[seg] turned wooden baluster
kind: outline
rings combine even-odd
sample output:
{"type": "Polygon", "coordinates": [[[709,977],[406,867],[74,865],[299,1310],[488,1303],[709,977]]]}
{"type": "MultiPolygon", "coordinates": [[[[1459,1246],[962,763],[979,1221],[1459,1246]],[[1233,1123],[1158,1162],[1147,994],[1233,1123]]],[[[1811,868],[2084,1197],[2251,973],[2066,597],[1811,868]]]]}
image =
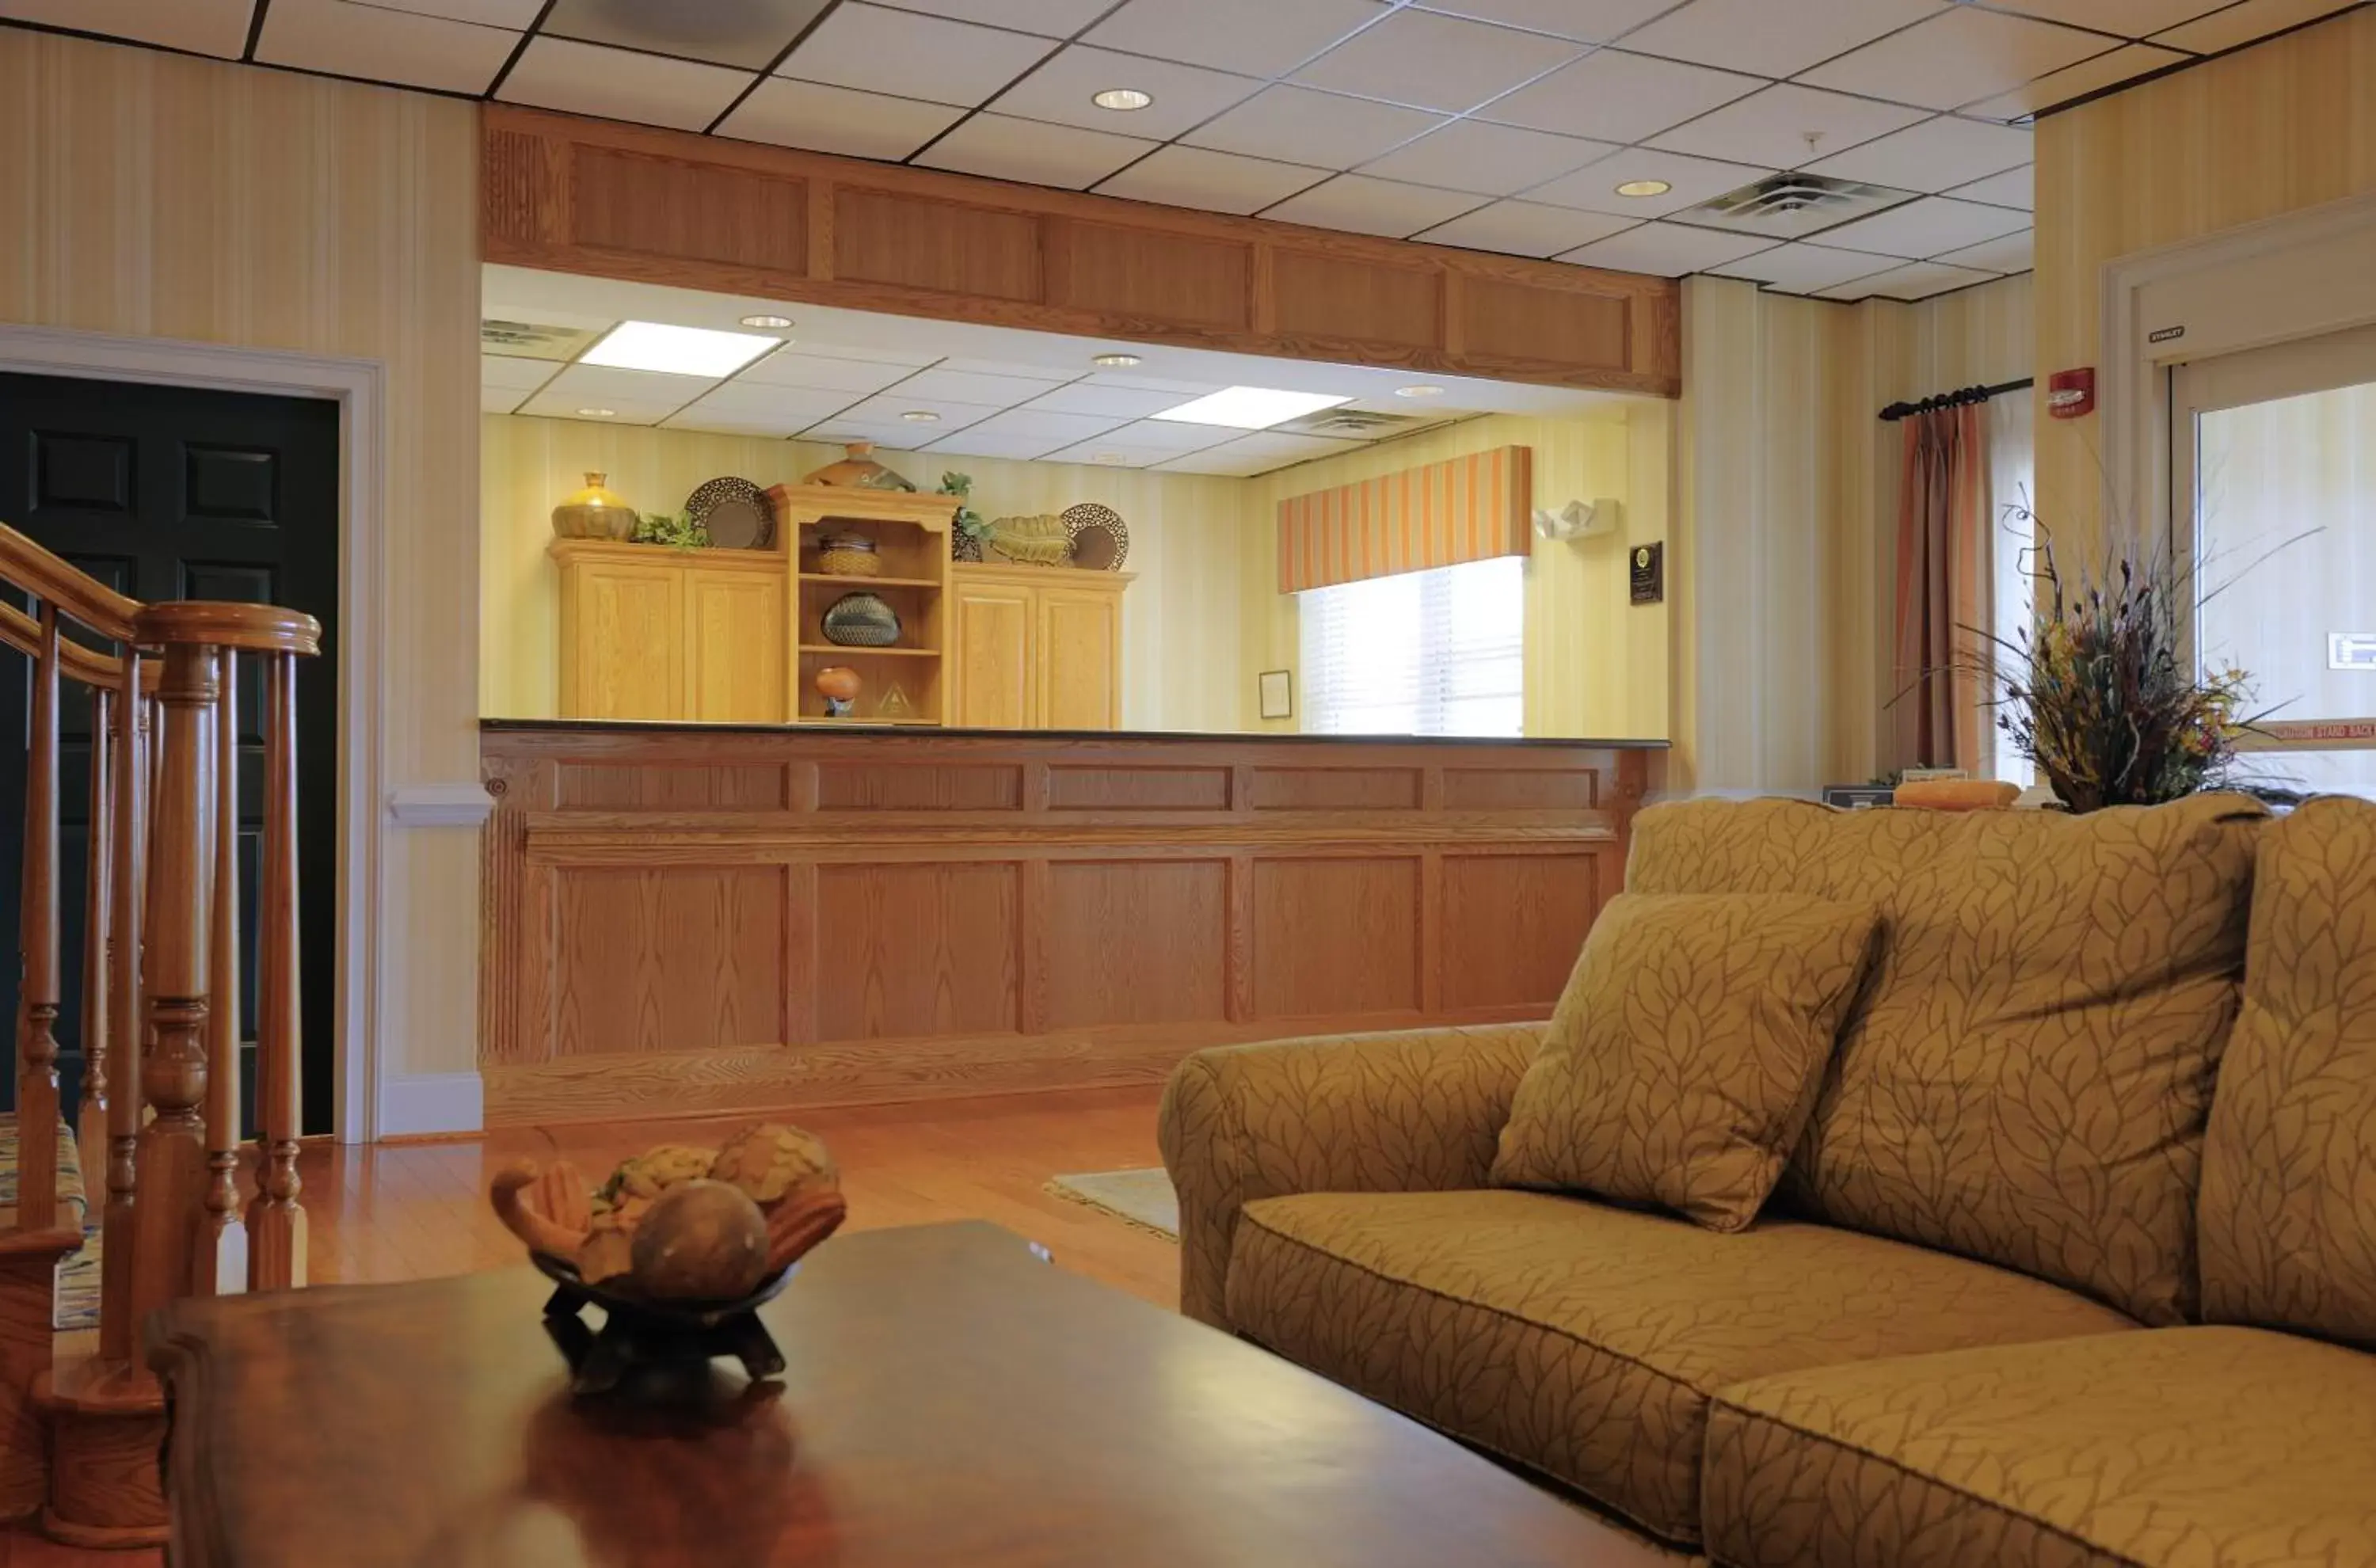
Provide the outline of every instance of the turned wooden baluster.
{"type": "Polygon", "coordinates": [[[148,1031],[140,1087],[154,1118],[139,1134],[131,1304],[135,1324],[192,1289],[195,1225],[208,1189],[206,1133],[200,1111],[208,1087],[207,1033],[212,853],[218,649],[211,644],[166,640],[159,697],[163,712],[162,754],[153,804],[145,959],[148,1031]]]}
{"type": "Polygon", "coordinates": [[[115,741],[112,725],[116,694],[105,687],[89,688],[90,724],[81,1029],[83,1056],[77,1137],[88,1191],[98,1194],[103,1205],[109,1134],[109,1064],[113,919],[112,868],[115,841],[113,801],[115,741]]]}
{"type": "Polygon", "coordinates": [[[205,1108],[208,1183],[193,1253],[192,1291],[203,1295],[239,1293],[246,1289],[249,1275],[248,1235],[243,1224],[236,1172],[242,1136],[239,1063],[240,1033],[236,651],[227,646],[221,650],[215,716],[214,800],[210,978],[206,1043],[207,1067],[205,1108]]]}
{"type": "Polygon", "coordinates": [[[137,650],[127,646],[113,718],[117,737],[112,902],[115,918],[110,970],[112,1048],[109,1053],[106,1194],[102,1221],[101,1356],[117,1364],[130,1360],[136,1348],[131,1298],[137,1139],[141,1125],[144,1012],[141,981],[151,754],[156,750],[151,702],[141,692],[143,661],[137,650]]]}
{"type": "Polygon", "coordinates": [[[295,655],[284,652],[264,654],[264,832],[257,903],[259,979],[255,1010],[257,1144],[256,1194],[248,1209],[250,1289],[277,1289],[305,1284],[306,1223],[297,1167],[301,1086],[297,899],[298,896],[295,655]]]}
{"type": "Polygon", "coordinates": [[[59,632],[56,607],[44,601],[40,615],[40,651],[35,660],[30,717],[20,913],[22,976],[17,1029],[18,1169],[18,1225],[22,1229],[48,1229],[56,1225],[56,1170],[60,1121],[54,1028],[60,1000],[58,866],[59,781],[59,632]]]}

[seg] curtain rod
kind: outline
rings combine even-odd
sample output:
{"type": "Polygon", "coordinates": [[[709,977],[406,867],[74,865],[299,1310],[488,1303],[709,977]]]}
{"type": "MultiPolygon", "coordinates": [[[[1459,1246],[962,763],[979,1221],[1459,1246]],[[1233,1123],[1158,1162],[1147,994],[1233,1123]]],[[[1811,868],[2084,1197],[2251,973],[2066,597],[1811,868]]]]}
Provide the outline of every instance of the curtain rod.
{"type": "Polygon", "coordinates": [[[1878,418],[1886,422],[1895,422],[1914,414],[1984,401],[1995,396],[2032,387],[2035,378],[2026,376],[1996,385],[1970,386],[1929,398],[1914,403],[1899,402],[1891,404],[1880,410],[1878,418]]]}

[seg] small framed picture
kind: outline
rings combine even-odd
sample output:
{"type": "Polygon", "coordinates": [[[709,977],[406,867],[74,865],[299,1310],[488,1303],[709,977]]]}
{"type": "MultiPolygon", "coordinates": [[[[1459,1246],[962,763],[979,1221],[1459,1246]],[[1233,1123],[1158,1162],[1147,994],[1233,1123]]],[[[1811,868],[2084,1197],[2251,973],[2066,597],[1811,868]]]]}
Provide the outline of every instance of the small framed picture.
{"type": "Polygon", "coordinates": [[[1258,678],[1261,718],[1266,720],[1288,719],[1293,717],[1291,671],[1285,669],[1261,671],[1258,678]]]}

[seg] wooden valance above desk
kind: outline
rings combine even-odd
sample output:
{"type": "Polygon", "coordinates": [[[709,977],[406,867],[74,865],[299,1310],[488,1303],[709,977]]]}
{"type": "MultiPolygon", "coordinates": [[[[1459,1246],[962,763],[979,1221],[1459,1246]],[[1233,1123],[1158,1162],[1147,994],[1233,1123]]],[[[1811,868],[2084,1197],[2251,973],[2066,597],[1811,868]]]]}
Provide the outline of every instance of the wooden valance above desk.
{"type": "Polygon", "coordinates": [[[1296,1034],[1546,1016],[1600,903],[1621,886],[1631,818],[1664,754],[1657,742],[1402,741],[487,721],[482,771],[497,803],[484,839],[481,1059],[489,1124],[862,1102],[1152,1081],[1200,1045],[1296,1034]]]}

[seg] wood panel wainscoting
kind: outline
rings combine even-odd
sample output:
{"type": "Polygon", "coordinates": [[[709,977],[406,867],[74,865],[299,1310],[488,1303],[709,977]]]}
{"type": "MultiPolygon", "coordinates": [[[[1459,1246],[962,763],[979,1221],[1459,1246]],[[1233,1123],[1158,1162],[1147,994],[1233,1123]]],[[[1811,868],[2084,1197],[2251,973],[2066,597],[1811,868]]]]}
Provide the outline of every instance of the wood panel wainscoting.
{"type": "Polygon", "coordinates": [[[491,262],[783,300],[1139,341],[1677,397],[1681,390],[1681,289],[1670,279],[1339,232],[492,104],[484,107],[481,234],[491,262]]]}
{"type": "Polygon", "coordinates": [[[491,1126],[1158,1082],[1187,1051],[1227,1040],[1546,1016],[1599,905],[1621,886],[1632,817],[1663,760],[1663,742],[1425,741],[797,729],[485,720],[482,769],[496,807],[484,836],[481,1060],[491,1126]]]}

